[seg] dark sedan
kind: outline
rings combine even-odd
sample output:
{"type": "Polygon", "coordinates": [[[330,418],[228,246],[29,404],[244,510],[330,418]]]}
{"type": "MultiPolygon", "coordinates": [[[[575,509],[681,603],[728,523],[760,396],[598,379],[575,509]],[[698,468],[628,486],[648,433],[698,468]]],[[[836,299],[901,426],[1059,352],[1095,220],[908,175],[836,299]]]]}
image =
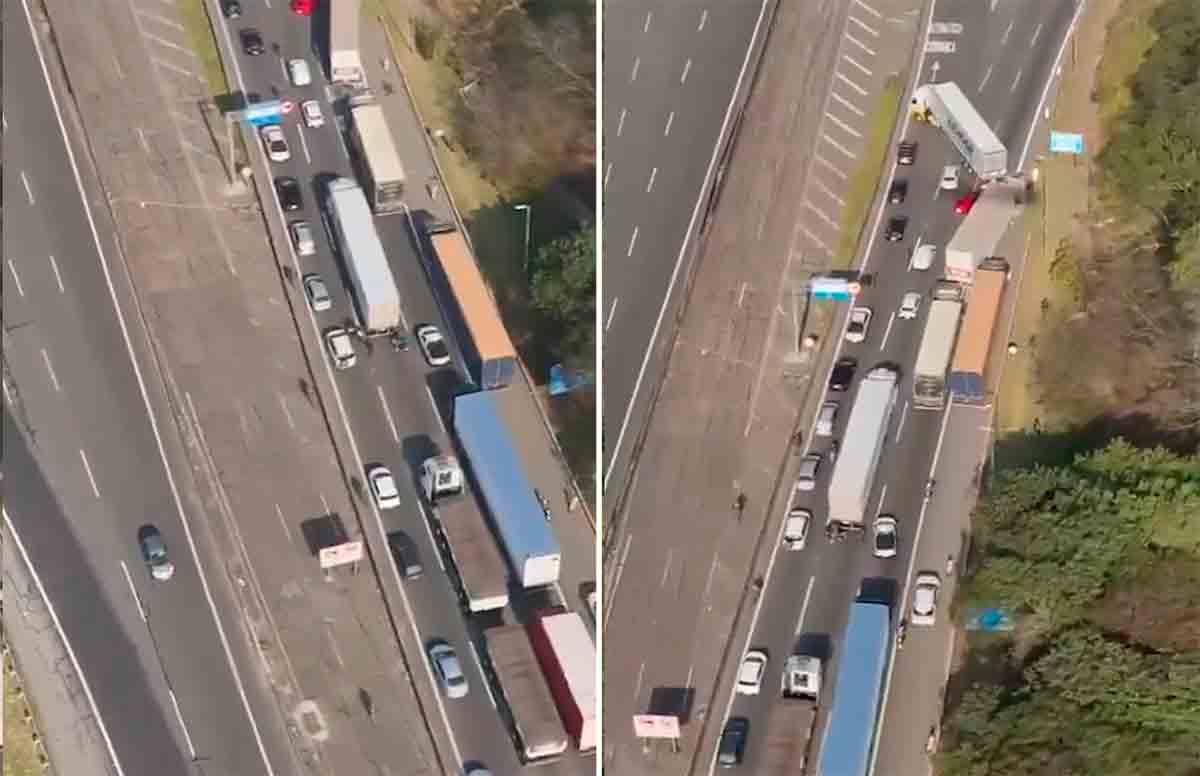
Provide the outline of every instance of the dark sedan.
{"type": "Polygon", "coordinates": [[[908,221],[908,217],[893,217],[888,221],[885,233],[885,239],[890,242],[897,242],[902,240],[907,226],[908,221]]]}
{"type": "Polygon", "coordinates": [[[301,186],[298,180],[293,177],[281,177],[274,180],[281,207],[287,212],[299,211],[303,206],[303,200],[301,186]]]}
{"type": "Polygon", "coordinates": [[[832,391],[846,391],[852,382],[855,375],[858,363],[856,359],[852,357],[843,357],[836,362],[831,373],[829,381],[829,389],[832,391]]]}
{"type": "Polygon", "coordinates": [[[239,36],[243,50],[248,56],[257,56],[262,55],[265,51],[265,44],[262,35],[257,29],[251,28],[247,28],[240,31],[239,36]]]}

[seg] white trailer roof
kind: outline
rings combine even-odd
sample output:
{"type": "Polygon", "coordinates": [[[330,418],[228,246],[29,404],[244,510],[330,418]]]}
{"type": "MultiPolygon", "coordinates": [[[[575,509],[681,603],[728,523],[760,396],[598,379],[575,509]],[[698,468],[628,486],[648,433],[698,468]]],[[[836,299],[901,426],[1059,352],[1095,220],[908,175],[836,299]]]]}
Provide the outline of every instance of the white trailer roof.
{"type": "Polygon", "coordinates": [[[944,376],[948,370],[962,307],[961,302],[945,300],[932,301],[918,352],[914,374],[919,377],[944,376]]]}
{"type": "Polygon", "coordinates": [[[353,125],[361,141],[361,145],[373,178],[377,184],[407,180],[405,172],[392,135],[388,128],[382,108],[379,104],[372,103],[352,107],[353,125]]]}

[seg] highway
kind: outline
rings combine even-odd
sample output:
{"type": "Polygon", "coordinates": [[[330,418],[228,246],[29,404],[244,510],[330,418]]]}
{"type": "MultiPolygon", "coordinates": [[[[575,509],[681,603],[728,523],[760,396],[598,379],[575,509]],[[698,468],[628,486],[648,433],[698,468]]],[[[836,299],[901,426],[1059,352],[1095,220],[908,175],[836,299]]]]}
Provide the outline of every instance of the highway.
{"type": "MultiPolygon", "coordinates": [[[[114,754],[125,774],[198,773],[192,761],[203,762],[209,773],[265,773],[287,761],[283,728],[260,724],[267,701],[254,684],[244,687],[232,666],[248,664],[241,639],[226,641],[197,563],[209,554],[200,535],[194,544],[166,462],[179,463],[170,439],[161,447],[149,404],[162,411],[159,394],[145,400],[114,304],[125,288],[114,292],[90,225],[30,31],[22,15],[6,29],[5,48],[9,103],[21,109],[5,113],[5,219],[4,346],[5,368],[4,460],[6,512],[26,546],[92,690],[114,754]],[[165,584],[151,580],[138,548],[138,529],[149,522],[161,529],[177,571],[165,584]]],[[[112,234],[101,222],[99,236],[111,244],[112,234]]],[[[217,590],[216,609],[229,611],[217,590]]]]}
{"type": "MultiPolygon", "coordinates": [[[[945,577],[946,558],[962,551],[962,522],[976,498],[976,467],[986,460],[989,414],[985,409],[959,406],[941,413],[911,409],[911,375],[901,382],[900,396],[871,499],[873,514],[892,513],[900,520],[900,553],[886,561],[872,557],[869,542],[831,545],[816,531],[804,552],[777,554],[747,645],[769,649],[772,659],[763,696],[729,698],[725,714],[749,717],[752,730],[763,730],[782,659],[798,647],[822,650],[832,661],[827,665],[823,707],[827,709],[836,691],[838,640],[861,579],[876,577],[898,580],[899,611],[907,611],[912,576],[916,571],[933,570],[945,577]],[[924,484],[932,475],[939,484],[927,511],[922,507],[924,484]],[[954,450],[943,456],[935,473],[930,470],[935,449],[954,450]]],[[[958,54],[926,54],[919,82],[927,82],[935,71],[939,81],[957,81],[1009,149],[1010,168],[1016,170],[1075,9],[1074,2],[1010,4],[992,11],[975,3],[938,1],[931,21],[962,23],[961,35],[953,36],[958,54]]],[[[910,124],[906,136],[921,143],[915,166],[895,170],[909,181],[909,194],[904,205],[879,205],[885,216],[903,213],[911,218],[905,240],[899,244],[871,239],[864,269],[875,274],[875,283],[856,302],[874,309],[875,316],[865,344],[842,344],[840,352],[860,358],[859,377],[873,364],[890,360],[909,370],[915,360],[932,286],[940,273],[908,270],[906,259],[918,240],[944,246],[961,220],[950,207],[956,196],[936,191],[942,165],[958,162],[956,150],[932,127],[910,124]],[[923,310],[916,320],[902,321],[893,317],[901,294],[912,289],[926,295],[923,310]]],[[[876,775],[920,774],[929,766],[924,751],[927,728],[938,719],[945,652],[947,608],[953,589],[949,579],[940,599],[939,627],[931,629],[912,628],[904,651],[897,653],[894,675],[902,703],[891,706],[880,738],[876,775]]],[[[811,507],[819,527],[826,509],[825,487],[833,468],[827,462],[817,489],[801,505],[811,507]]],[[[839,437],[849,416],[849,395],[844,395],[835,437],[839,437]]],[[[1010,239],[1011,261],[1019,266],[1023,240],[1010,239]]],[[[785,478],[776,502],[782,512],[792,479],[785,478]]],[[[754,767],[757,757],[752,731],[747,764],[754,767]]],[[[728,670],[744,651],[736,649],[728,670]]]]}
{"type": "Polygon", "coordinates": [[[604,138],[605,278],[602,311],[604,330],[604,473],[606,489],[614,472],[622,480],[629,450],[644,421],[644,398],[659,374],[662,353],[651,353],[656,334],[670,329],[672,303],[688,272],[685,251],[701,227],[700,200],[716,174],[714,153],[729,127],[727,120],[737,87],[750,79],[740,70],[756,32],[761,43],[761,20],[770,0],[696,2],[607,0],[604,4],[605,24],[604,138]]]}
{"type": "MultiPolygon", "coordinates": [[[[426,572],[420,579],[402,581],[389,561],[386,584],[402,586],[420,643],[436,638],[449,640],[461,657],[471,689],[466,699],[449,700],[435,688],[441,719],[430,724],[449,726],[458,763],[484,763],[498,773],[511,773],[520,768],[514,746],[499,717],[478,662],[478,633],[496,618],[465,620],[434,545],[417,491],[416,473],[421,462],[434,451],[453,452],[446,426],[450,396],[462,385],[463,361],[453,342],[456,333],[446,325],[444,288],[435,293],[425,272],[430,247],[417,226],[425,214],[408,211],[375,219],[400,290],[404,323],[410,330],[423,323],[435,323],[451,341],[456,367],[433,371],[426,366],[414,342],[411,351],[395,354],[385,340],[376,342],[369,351],[359,346],[357,367],[334,375],[338,413],[344,413],[358,465],[386,464],[396,476],[403,503],[399,509],[381,512],[369,506],[377,547],[385,546],[382,534],[401,529],[417,542],[426,572]]],[[[272,174],[296,176],[304,188],[304,209],[285,218],[275,201],[272,216],[286,223],[302,218],[313,224],[318,247],[315,256],[288,258],[295,275],[320,272],[335,299],[333,309],[318,314],[299,306],[312,351],[325,358],[324,348],[317,345],[317,331],[354,317],[341,266],[321,222],[319,181],[334,175],[354,177],[340,127],[345,125],[344,104],[323,79],[323,64],[314,56],[312,41],[321,39],[307,20],[289,13],[285,7],[247,4],[242,19],[221,22],[237,55],[236,79],[245,90],[269,99],[276,94],[296,102],[318,98],[327,120],[323,128],[304,127],[296,112],[282,122],[292,152],[289,162],[268,165],[272,174]],[[314,85],[298,88],[288,84],[282,59],[305,55],[313,72],[314,85]],[[268,46],[264,56],[246,56],[237,42],[237,30],[247,27],[259,28],[268,46]]],[[[557,529],[564,548],[562,588],[571,609],[585,611],[578,592],[583,581],[592,578],[591,539],[575,525],[557,529]]],[[[436,173],[416,121],[392,126],[413,193],[436,173]]],[[[548,774],[581,774],[593,770],[593,759],[571,755],[544,768],[548,774]]],[[[409,656],[430,682],[434,681],[423,655],[409,656]]],[[[516,385],[500,398],[501,405],[515,401],[516,385]]],[[[325,23],[323,14],[310,23],[325,23]]],[[[560,492],[542,485],[543,492],[560,492]]]]}

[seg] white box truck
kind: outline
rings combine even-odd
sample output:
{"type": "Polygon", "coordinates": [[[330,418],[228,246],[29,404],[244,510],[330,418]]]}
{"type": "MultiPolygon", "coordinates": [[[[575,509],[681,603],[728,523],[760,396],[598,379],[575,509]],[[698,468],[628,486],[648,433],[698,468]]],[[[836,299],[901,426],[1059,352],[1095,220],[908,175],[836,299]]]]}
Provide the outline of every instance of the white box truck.
{"type": "Polygon", "coordinates": [[[369,334],[389,332],[400,326],[400,299],[396,283],[374,223],[373,217],[362,189],[352,179],[338,178],[329,182],[326,192],[325,218],[351,281],[351,291],[360,323],[369,334]]]}
{"type": "Polygon", "coordinates": [[[999,244],[1012,221],[1016,218],[1024,189],[1024,180],[1007,182],[995,182],[985,187],[948,244],[945,251],[946,277],[956,282],[970,284],[973,280],[976,269],[987,259],[995,256],[999,244]]]}
{"type": "Polygon", "coordinates": [[[848,531],[862,531],[875,474],[882,454],[891,416],[897,396],[899,375],[893,368],[879,366],[870,370],[860,383],[857,394],[846,429],[841,451],[837,459],[828,492],[829,509],[826,522],[827,532],[832,539],[848,531]]]}
{"type": "Polygon", "coordinates": [[[331,82],[358,88],[365,86],[366,81],[360,53],[359,44],[360,0],[336,0],[330,3],[329,24],[329,74],[331,82]]]}
{"type": "Polygon", "coordinates": [[[1007,175],[1007,152],[1006,148],[959,87],[953,82],[920,85],[914,93],[911,103],[911,111],[915,117],[942,129],[952,143],[979,177],[987,179],[1007,175]]]}
{"type": "Polygon", "coordinates": [[[945,407],[947,396],[947,377],[958,331],[963,305],[963,287],[958,283],[943,281],[936,286],[919,347],[913,375],[913,405],[915,409],[940,409],[945,407]]]}

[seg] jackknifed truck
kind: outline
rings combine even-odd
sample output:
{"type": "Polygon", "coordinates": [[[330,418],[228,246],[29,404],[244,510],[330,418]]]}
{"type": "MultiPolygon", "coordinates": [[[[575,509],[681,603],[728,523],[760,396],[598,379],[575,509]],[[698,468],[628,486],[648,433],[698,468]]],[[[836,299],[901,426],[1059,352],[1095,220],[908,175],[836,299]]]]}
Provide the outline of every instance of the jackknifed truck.
{"type": "Polygon", "coordinates": [[[782,679],[780,696],[768,712],[763,756],[759,772],[760,776],[806,776],[806,769],[816,725],[821,684],[822,662],[816,656],[792,655],[787,658],[782,679]]]}
{"type": "Polygon", "coordinates": [[[563,724],[579,750],[585,752],[595,749],[597,740],[596,703],[597,699],[595,679],[596,659],[595,647],[586,626],[580,616],[573,612],[560,612],[536,616],[527,623],[530,640],[547,681],[563,724]]]}
{"type": "Polygon", "coordinates": [[[508,625],[488,629],[484,633],[488,663],[500,691],[501,711],[513,734],[522,762],[542,761],[563,753],[568,748],[568,739],[525,629],[519,625],[508,625]]]}
{"type": "Polygon", "coordinates": [[[983,261],[996,255],[997,249],[1009,226],[1019,213],[1019,202],[1024,189],[1024,180],[991,183],[985,187],[947,245],[945,251],[946,277],[956,282],[967,284],[973,283],[976,270],[983,261]]]}
{"type": "Polygon", "coordinates": [[[876,470],[881,458],[890,420],[897,396],[899,375],[893,368],[878,365],[869,371],[860,384],[845,432],[841,451],[837,458],[828,493],[829,508],[826,521],[826,532],[830,539],[837,539],[849,532],[862,532],[876,470]]]}
{"type": "Polygon", "coordinates": [[[915,91],[910,106],[913,117],[941,128],[979,178],[989,179],[1007,175],[1007,149],[959,87],[953,82],[920,85],[915,91]]]}
{"type": "Polygon", "coordinates": [[[941,280],[934,289],[934,299],[930,307],[915,363],[913,379],[913,405],[915,409],[940,409],[945,407],[947,396],[947,376],[953,352],[963,306],[963,287],[956,283],[941,280]]]}
{"type": "Polygon", "coordinates": [[[429,507],[439,548],[449,555],[451,580],[455,583],[461,600],[470,612],[480,612],[504,608],[508,603],[507,570],[473,495],[468,493],[463,472],[456,458],[443,455],[426,459],[422,464],[420,480],[424,497],[429,507]]]}

